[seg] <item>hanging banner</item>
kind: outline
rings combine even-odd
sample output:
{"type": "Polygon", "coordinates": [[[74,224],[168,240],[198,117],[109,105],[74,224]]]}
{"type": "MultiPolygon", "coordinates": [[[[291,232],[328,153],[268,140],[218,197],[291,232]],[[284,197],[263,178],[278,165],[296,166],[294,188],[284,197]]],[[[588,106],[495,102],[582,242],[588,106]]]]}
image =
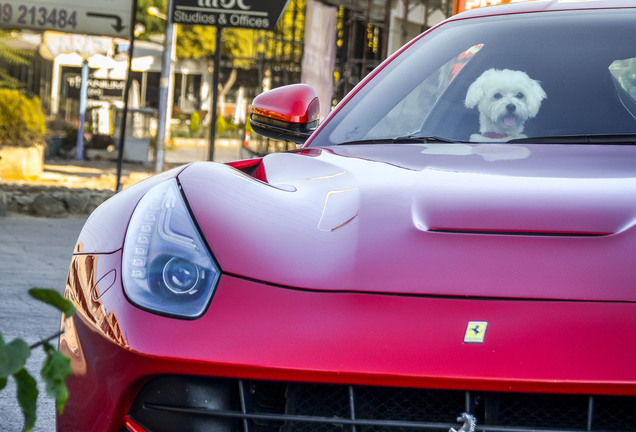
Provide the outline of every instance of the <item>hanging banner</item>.
{"type": "Polygon", "coordinates": [[[173,0],[172,23],[198,25],[207,25],[219,27],[230,27],[265,30],[273,30],[288,5],[289,0],[270,0],[266,1],[250,0],[173,0]]]}
{"type": "Polygon", "coordinates": [[[323,120],[331,110],[333,89],[333,75],[335,67],[336,51],[336,45],[337,7],[329,6],[314,0],[308,0],[306,7],[303,56],[302,61],[301,82],[312,86],[318,94],[321,111],[320,116],[323,120]]]}

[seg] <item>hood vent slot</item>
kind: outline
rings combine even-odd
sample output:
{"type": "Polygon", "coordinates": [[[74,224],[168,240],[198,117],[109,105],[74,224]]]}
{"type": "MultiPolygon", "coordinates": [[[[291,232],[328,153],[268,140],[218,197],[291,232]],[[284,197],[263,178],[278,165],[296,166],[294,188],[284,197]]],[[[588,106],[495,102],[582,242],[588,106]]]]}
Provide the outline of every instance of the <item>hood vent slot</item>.
{"type": "Polygon", "coordinates": [[[546,232],[524,231],[509,231],[487,230],[454,229],[442,228],[444,229],[429,228],[428,231],[438,233],[465,234],[490,235],[509,236],[525,236],[548,237],[600,237],[609,235],[609,233],[572,232],[546,232]]]}

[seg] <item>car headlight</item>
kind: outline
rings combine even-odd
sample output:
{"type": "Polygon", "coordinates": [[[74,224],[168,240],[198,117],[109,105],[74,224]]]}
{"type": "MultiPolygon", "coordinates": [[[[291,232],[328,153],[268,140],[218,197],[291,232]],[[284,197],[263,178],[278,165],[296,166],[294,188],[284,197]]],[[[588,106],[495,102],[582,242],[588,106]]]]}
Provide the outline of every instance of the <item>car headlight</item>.
{"type": "Polygon", "coordinates": [[[220,270],[209,252],[194,223],[178,188],[176,180],[171,180],[160,184],[147,192],[139,202],[132,216],[126,235],[123,249],[122,268],[124,290],[129,300],[138,307],[156,313],[185,318],[195,318],[200,316],[207,308],[220,275],[220,270]]]}

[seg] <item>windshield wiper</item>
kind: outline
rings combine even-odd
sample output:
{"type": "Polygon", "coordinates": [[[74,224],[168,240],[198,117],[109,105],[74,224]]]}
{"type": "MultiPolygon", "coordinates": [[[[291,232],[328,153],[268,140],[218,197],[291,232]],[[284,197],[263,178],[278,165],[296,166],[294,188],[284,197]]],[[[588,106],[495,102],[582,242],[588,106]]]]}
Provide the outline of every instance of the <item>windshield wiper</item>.
{"type": "Polygon", "coordinates": [[[636,134],[600,134],[596,135],[565,135],[545,136],[514,139],[507,141],[507,143],[511,143],[560,144],[615,144],[632,145],[636,144],[636,134]]]}
{"type": "Polygon", "coordinates": [[[407,135],[409,136],[404,136],[393,138],[394,142],[401,143],[457,143],[457,140],[452,140],[445,138],[437,136],[425,136],[407,135]]]}
{"type": "Polygon", "coordinates": [[[428,143],[456,143],[457,141],[435,136],[421,136],[410,135],[406,136],[402,136],[391,138],[366,139],[364,140],[355,140],[341,143],[337,145],[347,145],[370,144],[391,144],[428,143]]]}

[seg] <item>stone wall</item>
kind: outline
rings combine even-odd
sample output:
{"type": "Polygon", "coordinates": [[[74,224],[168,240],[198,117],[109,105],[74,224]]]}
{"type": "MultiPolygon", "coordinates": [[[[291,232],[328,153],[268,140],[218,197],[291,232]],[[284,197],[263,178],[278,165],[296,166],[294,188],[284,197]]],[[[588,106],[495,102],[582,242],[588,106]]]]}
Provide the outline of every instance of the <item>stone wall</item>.
{"type": "Polygon", "coordinates": [[[0,184],[0,216],[4,216],[8,212],[14,212],[43,217],[63,217],[69,214],[89,214],[104,201],[114,195],[114,191],[90,189],[79,189],[58,187],[0,184]]]}

